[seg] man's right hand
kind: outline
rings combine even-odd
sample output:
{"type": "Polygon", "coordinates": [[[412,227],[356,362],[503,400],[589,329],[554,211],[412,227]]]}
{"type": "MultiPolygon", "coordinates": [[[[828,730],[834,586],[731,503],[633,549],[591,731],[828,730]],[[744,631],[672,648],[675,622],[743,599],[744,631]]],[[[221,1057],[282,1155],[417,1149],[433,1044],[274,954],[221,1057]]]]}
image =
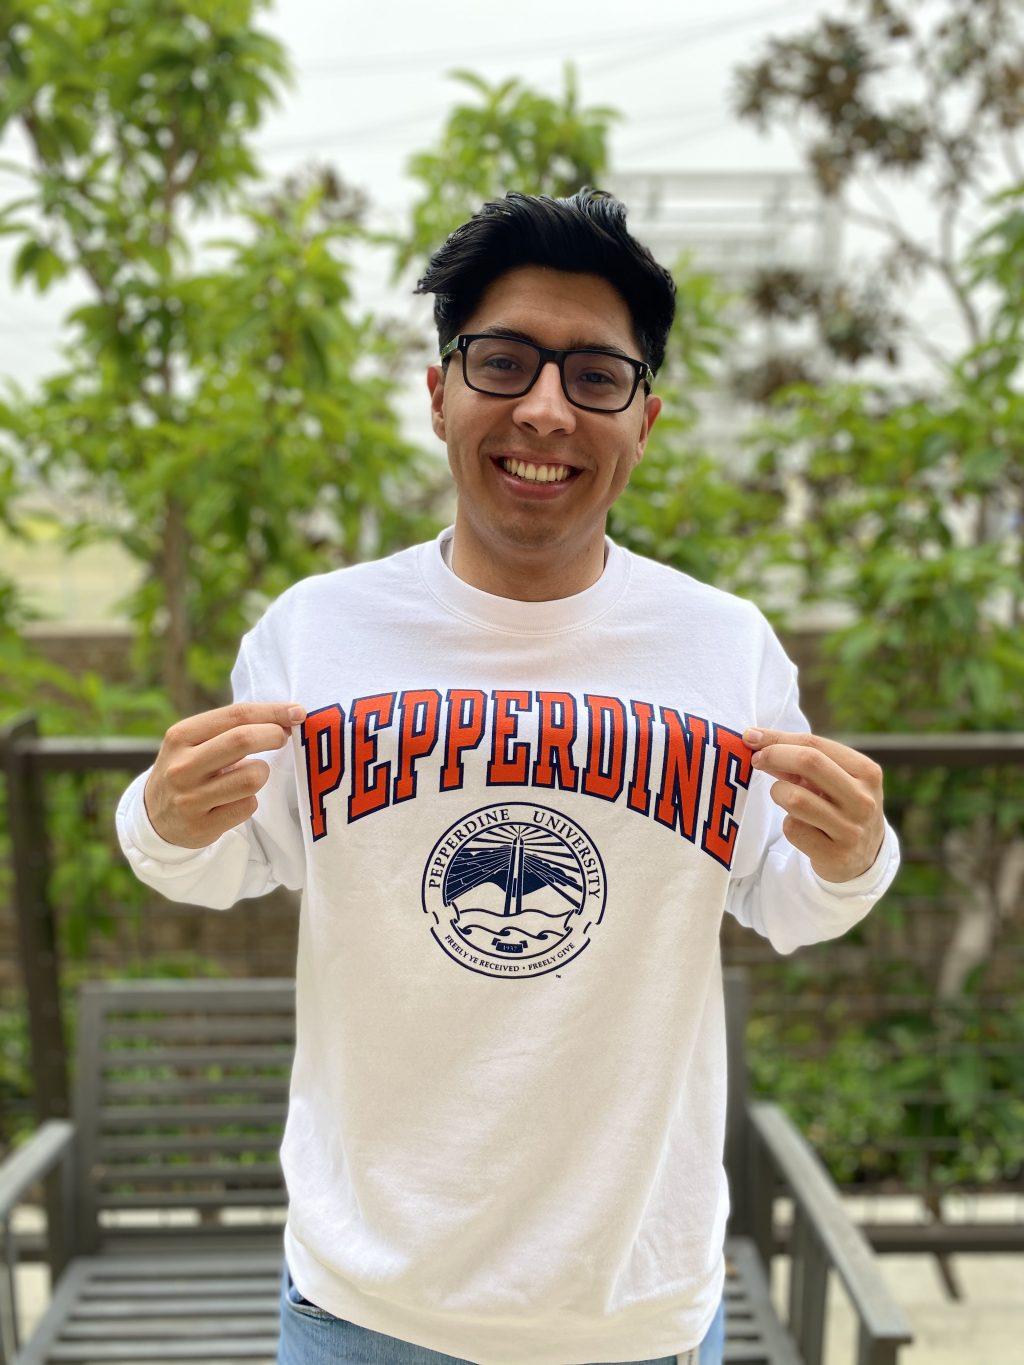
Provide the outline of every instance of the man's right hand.
{"type": "Polygon", "coordinates": [[[240,702],[182,719],[167,730],[143,793],[144,805],[153,828],[165,841],[183,847],[198,849],[212,844],[226,831],[245,822],[258,809],[255,794],[271,776],[266,761],[239,762],[245,755],[282,747],[289,739],[292,725],[300,722],[306,711],[294,722],[288,714],[294,703],[240,702]]]}

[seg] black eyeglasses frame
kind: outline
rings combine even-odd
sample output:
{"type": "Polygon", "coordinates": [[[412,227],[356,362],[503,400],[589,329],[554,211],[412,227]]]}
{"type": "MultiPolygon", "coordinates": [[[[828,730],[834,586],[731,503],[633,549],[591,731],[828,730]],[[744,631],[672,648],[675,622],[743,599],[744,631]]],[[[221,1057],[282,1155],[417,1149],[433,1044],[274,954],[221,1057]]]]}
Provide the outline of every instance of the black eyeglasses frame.
{"type": "Polygon", "coordinates": [[[485,396],[501,398],[521,398],[531,389],[546,364],[553,361],[557,364],[564,396],[569,403],[585,411],[612,414],[624,411],[631,406],[641,380],[644,384],[646,396],[650,394],[654,378],[653,372],[647,363],[618,352],[585,348],[556,349],[544,347],[521,338],[512,338],[490,332],[469,334],[458,334],[441,350],[440,359],[445,366],[456,349],[462,356],[461,368],[463,380],[470,389],[485,396]],[[496,394],[480,388],[469,381],[466,372],[466,354],[469,344],[474,340],[484,338],[514,342],[531,347],[540,355],[535,373],[523,390],[517,394],[496,394]],[[636,372],[629,398],[620,408],[612,409],[585,405],[572,398],[567,389],[564,368],[566,356],[576,353],[615,357],[630,364],[636,372]]]}

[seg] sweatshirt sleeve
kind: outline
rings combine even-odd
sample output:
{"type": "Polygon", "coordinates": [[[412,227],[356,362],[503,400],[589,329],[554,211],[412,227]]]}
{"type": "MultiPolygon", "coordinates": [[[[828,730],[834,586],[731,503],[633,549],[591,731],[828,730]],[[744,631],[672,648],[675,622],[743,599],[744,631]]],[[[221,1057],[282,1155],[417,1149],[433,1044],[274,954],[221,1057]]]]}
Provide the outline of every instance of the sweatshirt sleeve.
{"type": "MultiPolygon", "coordinates": [[[[246,822],[227,831],[206,848],[192,849],[168,843],[154,828],[146,810],[142,792],[154,765],[137,775],[122,794],[116,810],[115,823],[120,846],[136,877],[172,901],[226,910],[242,899],[261,896],[281,885],[300,891],[305,881],[305,850],[298,811],[294,753],[298,734],[293,729],[291,741],[280,748],[243,756],[243,763],[262,758],[271,767],[268,780],[256,793],[258,808],[246,822]]],[[[232,700],[291,701],[287,681],[261,637],[260,622],[244,636],[231,674],[232,700]]]]}
{"type": "MultiPolygon", "coordinates": [[[[790,844],[781,828],[787,812],[771,798],[770,791],[777,778],[754,768],[736,842],[725,908],[737,921],[768,939],[779,954],[789,955],[799,947],[840,937],[862,920],[890,886],[900,865],[900,841],[887,819],[882,844],[874,863],[856,878],[838,884],[821,878],[814,870],[807,855],[790,844]]],[[[785,655],[770,626],[766,660],[778,681],[774,690],[786,692],[781,707],[758,718],[765,728],[810,733],[811,727],[799,704],[797,668],[785,655]]]]}

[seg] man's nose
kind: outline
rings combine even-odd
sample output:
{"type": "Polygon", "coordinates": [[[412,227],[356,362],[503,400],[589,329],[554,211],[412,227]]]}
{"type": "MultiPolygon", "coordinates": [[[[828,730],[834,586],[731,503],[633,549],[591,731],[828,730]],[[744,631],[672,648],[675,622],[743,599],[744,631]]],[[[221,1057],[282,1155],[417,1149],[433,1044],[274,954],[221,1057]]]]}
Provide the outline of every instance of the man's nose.
{"type": "Polygon", "coordinates": [[[573,414],[573,405],[569,403],[563,390],[559,368],[556,362],[552,360],[542,365],[541,369],[530,389],[520,400],[520,406],[527,415],[534,410],[555,411],[564,418],[573,414]]]}

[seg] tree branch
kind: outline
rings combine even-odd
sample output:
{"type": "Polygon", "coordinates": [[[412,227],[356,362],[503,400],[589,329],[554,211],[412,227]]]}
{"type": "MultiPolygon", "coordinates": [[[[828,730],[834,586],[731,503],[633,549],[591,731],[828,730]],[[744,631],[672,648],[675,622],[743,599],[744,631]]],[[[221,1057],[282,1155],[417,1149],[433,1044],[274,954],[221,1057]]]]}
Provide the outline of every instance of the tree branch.
{"type": "Polygon", "coordinates": [[[1017,182],[1024,181],[1024,168],[1018,155],[1014,139],[1004,130],[999,136],[999,143],[1012,177],[1017,182]]]}
{"type": "Polygon", "coordinates": [[[944,258],[908,236],[894,223],[882,216],[844,204],[844,211],[851,220],[884,231],[903,246],[908,253],[924,262],[945,280],[963,317],[966,326],[975,345],[980,341],[980,327],[973,307],[951,264],[944,258]]]}

